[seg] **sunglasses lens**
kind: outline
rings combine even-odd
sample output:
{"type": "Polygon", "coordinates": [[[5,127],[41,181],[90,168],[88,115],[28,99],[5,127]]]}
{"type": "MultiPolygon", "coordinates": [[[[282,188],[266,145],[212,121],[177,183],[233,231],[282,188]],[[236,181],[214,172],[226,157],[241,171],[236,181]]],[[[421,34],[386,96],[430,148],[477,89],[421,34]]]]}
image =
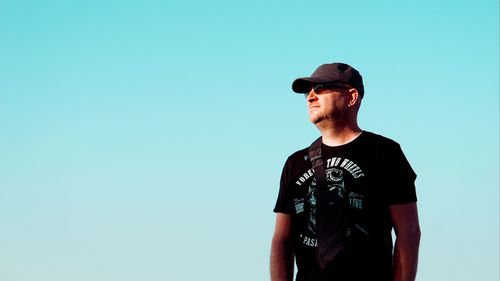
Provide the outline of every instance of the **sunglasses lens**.
{"type": "Polygon", "coordinates": [[[321,84],[317,84],[319,85],[315,85],[313,88],[314,92],[317,93],[318,93],[322,92],[325,88],[325,86],[321,84]]]}

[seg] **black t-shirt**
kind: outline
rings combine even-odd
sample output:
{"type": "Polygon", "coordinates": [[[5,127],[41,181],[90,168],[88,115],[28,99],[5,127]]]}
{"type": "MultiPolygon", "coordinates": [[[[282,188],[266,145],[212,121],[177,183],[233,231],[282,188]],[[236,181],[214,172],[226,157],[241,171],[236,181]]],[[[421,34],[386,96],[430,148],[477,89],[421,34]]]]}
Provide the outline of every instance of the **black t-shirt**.
{"type": "Polygon", "coordinates": [[[296,263],[297,263],[297,281],[358,281],[365,280],[390,281],[392,274],[392,239],[391,235],[392,225],[389,210],[390,205],[409,203],[416,201],[415,184],[416,175],[404,155],[398,143],[374,133],[364,131],[356,139],[345,145],[330,147],[323,144],[322,151],[328,190],[336,192],[348,201],[353,214],[353,219],[348,229],[347,249],[326,269],[320,269],[317,262],[316,217],[316,183],[307,148],[292,154],[285,163],[281,177],[279,193],[274,211],[294,215],[293,227],[296,263]]]}

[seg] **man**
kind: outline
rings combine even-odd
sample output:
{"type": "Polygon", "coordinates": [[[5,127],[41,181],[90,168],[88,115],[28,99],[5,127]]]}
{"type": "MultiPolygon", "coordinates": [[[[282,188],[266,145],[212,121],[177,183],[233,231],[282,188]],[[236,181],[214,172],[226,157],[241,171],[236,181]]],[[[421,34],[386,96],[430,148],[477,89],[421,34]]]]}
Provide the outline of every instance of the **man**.
{"type": "Polygon", "coordinates": [[[321,137],[311,147],[296,152],[287,159],[282,173],[278,198],[275,206],[276,222],[271,251],[271,281],[293,281],[294,259],[297,266],[296,281],[414,281],[416,274],[420,235],[414,183],[416,176],[398,144],[390,139],[360,129],[357,122],[357,116],[364,93],[362,77],[356,69],[344,63],[333,63],[320,66],[311,76],[297,79],[292,84],[293,92],[305,93],[310,121],[321,131],[321,137]],[[393,228],[397,238],[393,244],[391,232],[393,228]]]}

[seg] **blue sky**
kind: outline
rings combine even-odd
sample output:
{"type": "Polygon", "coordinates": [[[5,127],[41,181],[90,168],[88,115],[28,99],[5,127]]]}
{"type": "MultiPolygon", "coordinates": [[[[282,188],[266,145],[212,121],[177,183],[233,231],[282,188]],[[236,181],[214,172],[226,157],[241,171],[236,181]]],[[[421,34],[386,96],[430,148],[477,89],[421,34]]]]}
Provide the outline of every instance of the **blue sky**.
{"type": "Polygon", "coordinates": [[[273,209],[282,165],[289,154],[310,144],[320,133],[308,121],[303,97],[291,93],[291,82],[297,77],[309,75],[320,64],[342,60],[356,67],[364,76],[366,93],[359,120],[363,129],[383,134],[399,142],[418,175],[417,190],[423,235],[418,280],[499,280],[499,6],[498,1],[222,1],[0,1],[0,182],[0,281],[154,280],[268,280],[268,255],[274,220],[273,209]]]}

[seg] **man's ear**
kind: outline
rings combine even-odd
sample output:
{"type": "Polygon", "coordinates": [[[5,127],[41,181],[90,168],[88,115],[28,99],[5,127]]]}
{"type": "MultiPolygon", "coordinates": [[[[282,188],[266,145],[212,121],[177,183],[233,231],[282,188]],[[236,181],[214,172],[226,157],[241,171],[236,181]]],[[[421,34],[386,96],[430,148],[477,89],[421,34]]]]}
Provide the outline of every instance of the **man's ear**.
{"type": "Polygon", "coordinates": [[[348,106],[351,107],[359,103],[359,96],[360,98],[358,91],[354,88],[352,88],[348,90],[349,99],[348,106]]]}

